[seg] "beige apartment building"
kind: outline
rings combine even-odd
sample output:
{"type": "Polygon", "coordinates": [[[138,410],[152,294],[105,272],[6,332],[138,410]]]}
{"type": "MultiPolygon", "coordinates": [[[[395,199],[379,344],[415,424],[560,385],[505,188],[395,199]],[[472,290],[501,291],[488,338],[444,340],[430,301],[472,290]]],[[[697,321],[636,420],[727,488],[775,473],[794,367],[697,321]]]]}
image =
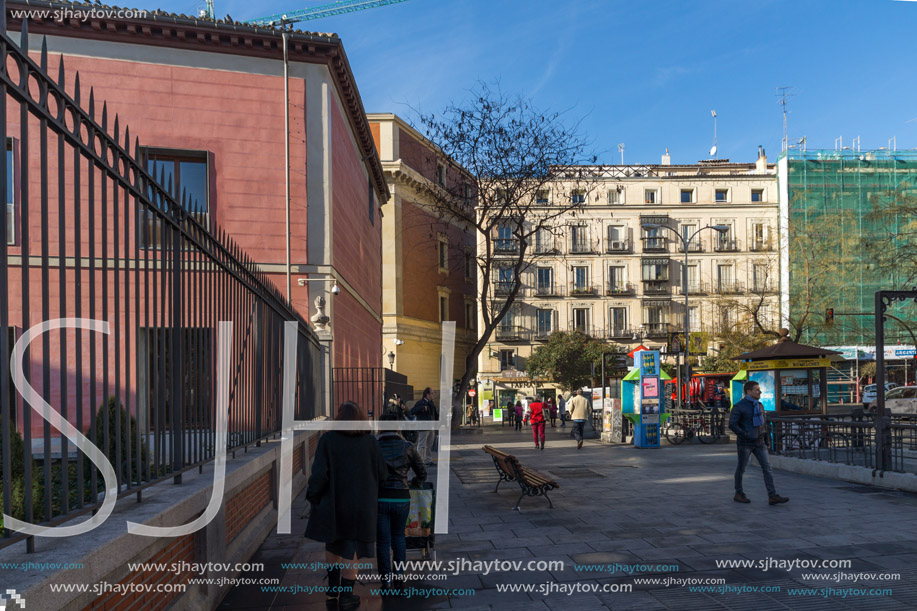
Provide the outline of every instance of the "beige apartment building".
{"type": "Polygon", "coordinates": [[[453,220],[442,220],[431,207],[430,190],[463,180],[462,171],[456,166],[445,167],[424,137],[393,113],[367,114],[390,193],[390,199],[382,208],[383,314],[383,345],[384,362],[393,357],[392,369],[407,376],[418,400],[423,388],[428,386],[439,392],[442,321],[456,321],[456,341],[454,359],[454,379],[460,379],[465,372],[465,360],[476,340],[474,233],[453,220]]]}
{"type": "MultiPolygon", "coordinates": [[[[731,163],[727,160],[702,161],[692,165],[670,165],[668,151],[659,165],[602,166],[579,168],[592,177],[589,189],[571,191],[561,187],[537,193],[538,204],[557,207],[556,197],[577,198],[584,208],[561,219],[553,230],[536,234],[532,260],[523,274],[523,289],[509,313],[501,322],[478,363],[479,378],[495,382],[493,397],[503,403],[516,391],[530,393],[540,386],[550,389],[552,385],[543,381],[537,383],[525,374],[527,356],[555,330],[577,330],[630,349],[640,345],[664,350],[670,333],[683,333],[685,304],[682,277],[685,252],[680,236],[689,237],[708,224],[728,227],[725,234],[706,228],[689,242],[687,269],[690,332],[705,334],[707,351],[718,350],[716,338],[724,330],[737,330],[748,324],[748,302],[764,298],[763,316],[777,321],[777,187],[775,167],[760,148],[757,161],[750,163],[731,163]]],[[[495,251],[513,255],[519,246],[509,232],[495,236],[495,251]]],[[[498,261],[493,292],[496,299],[509,286],[510,270],[501,273],[498,261]]]]}

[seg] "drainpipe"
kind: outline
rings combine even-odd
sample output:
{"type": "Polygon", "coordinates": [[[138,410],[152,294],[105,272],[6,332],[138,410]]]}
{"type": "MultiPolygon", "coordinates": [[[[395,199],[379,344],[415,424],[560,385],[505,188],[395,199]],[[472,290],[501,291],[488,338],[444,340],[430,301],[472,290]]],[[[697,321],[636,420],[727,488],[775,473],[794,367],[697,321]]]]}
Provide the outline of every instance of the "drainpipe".
{"type": "Polygon", "coordinates": [[[284,126],[285,148],[285,199],[286,247],[286,289],[288,301],[292,304],[291,287],[291,247],[290,224],[290,140],[289,117],[289,79],[288,42],[289,32],[282,32],[283,54],[284,89],[284,126]]]}

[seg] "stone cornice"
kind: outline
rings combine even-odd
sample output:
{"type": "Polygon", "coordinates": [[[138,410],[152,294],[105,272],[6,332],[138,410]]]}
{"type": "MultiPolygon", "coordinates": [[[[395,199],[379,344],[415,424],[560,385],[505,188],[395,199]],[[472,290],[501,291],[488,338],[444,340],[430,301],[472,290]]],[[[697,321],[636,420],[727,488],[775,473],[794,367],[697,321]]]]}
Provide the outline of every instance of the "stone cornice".
{"type": "MultiPolygon", "coordinates": [[[[220,21],[149,11],[146,17],[128,18],[105,17],[105,11],[128,10],[99,4],[56,2],[41,0],[17,0],[7,3],[7,30],[21,30],[21,20],[11,17],[11,10],[68,10],[75,13],[93,11],[84,21],[80,15],[58,21],[51,15],[47,19],[29,18],[29,32],[43,35],[91,39],[110,42],[164,47],[216,53],[241,55],[283,61],[282,31],[278,29],[253,26],[233,21],[220,21]]],[[[336,35],[292,31],[289,38],[288,51],[291,62],[302,62],[326,65],[333,79],[368,171],[372,177],[381,204],[386,202],[389,196],[382,169],[356,83],[340,39],[336,35]]]]}

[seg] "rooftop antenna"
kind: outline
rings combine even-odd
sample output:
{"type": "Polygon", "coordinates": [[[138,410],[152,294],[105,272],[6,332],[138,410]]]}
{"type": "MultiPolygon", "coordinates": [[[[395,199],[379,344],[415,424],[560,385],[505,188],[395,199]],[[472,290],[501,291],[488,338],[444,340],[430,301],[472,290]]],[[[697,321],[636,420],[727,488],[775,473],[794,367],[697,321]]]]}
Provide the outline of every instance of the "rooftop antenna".
{"type": "Polygon", "coordinates": [[[798,145],[800,145],[802,149],[802,152],[805,153],[806,151],[807,136],[803,136],[798,142],[798,145]]]}
{"type": "Polygon", "coordinates": [[[620,152],[621,156],[621,164],[623,167],[624,163],[624,159],[625,143],[619,143],[618,146],[618,151],[620,152]]]}
{"type": "Polygon", "coordinates": [[[710,153],[711,158],[715,158],[717,151],[717,127],[716,123],[717,115],[715,109],[710,111],[714,121],[714,146],[710,149],[710,153]]]}
{"type": "Polygon", "coordinates": [[[860,136],[858,135],[857,137],[853,139],[852,146],[852,147],[856,152],[860,152],[860,136]]]}
{"type": "Polygon", "coordinates": [[[835,151],[839,151],[843,149],[843,143],[842,136],[835,139],[835,151]]]}
{"type": "Polygon", "coordinates": [[[788,149],[787,124],[787,116],[788,112],[787,107],[788,98],[797,95],[792,91],[794,87],[790,86],[776,88],[778,98],[780,98],[778,102],[783,108],[783,131],[782,150],[785,151],[788,149]]]}
{"type": "Polygon", "coordinates": [[[896,151],[896,136],[890,139],[888,148],[893,151],[896,151]]]}

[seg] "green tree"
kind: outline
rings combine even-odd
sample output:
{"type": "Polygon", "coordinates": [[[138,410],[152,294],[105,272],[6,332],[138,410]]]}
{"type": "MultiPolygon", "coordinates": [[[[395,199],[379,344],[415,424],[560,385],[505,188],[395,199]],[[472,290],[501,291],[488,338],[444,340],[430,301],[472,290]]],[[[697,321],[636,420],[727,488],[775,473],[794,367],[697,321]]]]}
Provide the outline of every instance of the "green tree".
{"type": "Polygon", "coordinates": [[[601,364],[602,352],[621,352],[621,347],[588,336],[578,331],[571,332],[553,332],[546,343],[537,347],[528,360],[527,368],[532,375],[548,377],[563,390],[570,391],[583,386],[590,382],[594,364],[601,364]]]}

